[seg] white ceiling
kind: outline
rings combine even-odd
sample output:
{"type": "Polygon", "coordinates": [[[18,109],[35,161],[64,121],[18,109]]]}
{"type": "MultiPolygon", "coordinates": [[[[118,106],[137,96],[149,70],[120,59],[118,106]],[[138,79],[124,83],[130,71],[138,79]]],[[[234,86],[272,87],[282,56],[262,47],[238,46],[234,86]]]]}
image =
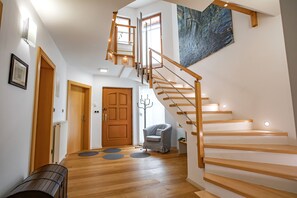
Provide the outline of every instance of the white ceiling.
{"type": "Polygon", "coordinates": [[[154,3],[158,1],[162,1],[160,0],[135,0],[135,1],[131,3],[126,7],[134,8],[135,9],[139,9],[137,8],[143,7],[150,4],[154,3]]]}
{"type": "Polygon", "coordinates": [[[54,0],[31,0],[32,3],[44,24],[49,31],[52,37],[69,65],[82,68],[85,71],[92,74],[100,74],[97,68],[109,68],[109,72],[103,75],[121,76],[119,75],[122,70],[122,66],[115,66],[110,62],[105,60],[107,46],[111,22],[113,11],[116,11],[132,2],[134,0],[54,0]]]}
{"type": "MultiPolygon", "coordinates": [[[[135,2],[131,0],[50,0],[31,0],[33,5],[64,57],[67,63],[71,66],[78,67],[89,73],[97,75],[101,75],[122,76],[124,71],[122,66],[115,66],[109,61],[105,61],[106,52],[112,16],[113,11],[119,10],[119,9],[128,5],[128,3],[130,8],[137,8],[142,7],[160,0],[136,0],[135,2]],[[98,68],[108,68],[109,72],[105,74],[99,73],[98,68]]],[[[229,2],[233,2],[249,8],[255,9],[260,12],[272,15],[277,15],[280,13],[279,8],[279,0],[229,0],[229,2]]],[[[166,1],[176,3],[199,10],[202,10],[208,6],[213,0],[164,0],[166,1]]]]}

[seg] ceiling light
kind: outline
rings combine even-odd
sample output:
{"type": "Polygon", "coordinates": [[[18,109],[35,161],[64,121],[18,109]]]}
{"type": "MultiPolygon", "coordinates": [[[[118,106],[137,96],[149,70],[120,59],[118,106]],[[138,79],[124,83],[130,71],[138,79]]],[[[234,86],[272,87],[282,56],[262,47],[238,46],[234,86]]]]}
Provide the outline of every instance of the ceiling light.
{"type": "Polygon", "coordinates": [[[99,72],[103,73],[107,73],[108,71],[108,69],[106,68],[99,68],[99,72]]]}
{"type": "Polygon", "coordinates": [[[271,126],[269,125],[271,124],[267,121],[263,124],[267,127],[271,126]]]}

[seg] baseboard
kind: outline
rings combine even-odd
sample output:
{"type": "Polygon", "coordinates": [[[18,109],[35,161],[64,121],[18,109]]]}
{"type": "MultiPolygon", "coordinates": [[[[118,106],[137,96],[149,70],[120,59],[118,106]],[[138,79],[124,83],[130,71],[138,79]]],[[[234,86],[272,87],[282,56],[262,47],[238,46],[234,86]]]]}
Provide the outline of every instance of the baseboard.
{"type": "Polygon", "coordinates": [[[200,190],[206,190],[198,184],[192,180],[188,178],[187,177],[186,181],[194,186],[200,190]]]}

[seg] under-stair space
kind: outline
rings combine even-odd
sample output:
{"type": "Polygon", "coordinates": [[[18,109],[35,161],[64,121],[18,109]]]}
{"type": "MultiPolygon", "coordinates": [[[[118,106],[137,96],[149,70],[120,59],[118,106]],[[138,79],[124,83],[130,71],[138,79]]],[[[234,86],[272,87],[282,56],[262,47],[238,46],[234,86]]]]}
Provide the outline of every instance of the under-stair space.
{"type": "MultiPolygon", "coordinates": [[[[164,60],[164,67],[154,68],[151,65],[151,85],[154,90],[157,97],[170,113],[175,117],[177,121],[185,130],[189,140],[187,144],[188,150],[192,150],[197,147],[196,155],[203,162],[192,161],[197,158],[191,152],[188,156],[188,163],[196,163],[196,170],[201,172],[200,178],[204,180],[204,186],[205,190],[197,192],[197,196],[202,198],[215,197],[231,198],[244,197],[274,198],[275,197],[297,197],[297,147],[288,145],[288,133],[280,131],[268,131],[254,128],[252,118],[235,119],[232,111],[223,111],[220,105],[212,100],[211,96],[202,96],[194,85],[198,80],[193,80],[192,84],[178,76],[168,76],[168,72],[169,64],[171,64],[171,71],[175,71],[173,66],[182,66],[160,53],[154,53],[154,55],[161,56],[164,60]],[[197,110],[201,111],[201,120],[197,118],[197,110]],[[201,107],[197,107],[197,99],[201,101],[201,107]],[[202,134],[199,130],[199,121],[202,126],[202,134]],[[198,168],[199,163],[203,163],[203,167],[198,168]],[[168,79],[174,79],[170,82],[168,79]]],[[[188,170],[190,173],[194,170],[188,170]]],[[[187,72],[187,69],[182,70],[187,72]]]]}

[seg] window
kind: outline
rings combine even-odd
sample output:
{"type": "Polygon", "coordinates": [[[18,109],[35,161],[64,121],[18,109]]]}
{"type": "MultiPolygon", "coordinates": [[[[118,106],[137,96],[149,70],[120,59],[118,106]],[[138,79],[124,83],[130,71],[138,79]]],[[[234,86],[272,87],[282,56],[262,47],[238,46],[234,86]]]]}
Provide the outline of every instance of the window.
{"type": "MultiPolygon", "coordinates": [[[[130,44],[131,39],[130,36],[131,35],[130,28],[121,26],[118,26],[118,43],[125,44],[130,44]]],[[[125,25],[130,26],[131,24],[131,20],[129,18],[117,16],[116,21],[117,24],[125,25]]]]}
{"type": "MultiPolygon", "coordinates": [[[[143,52],[143,63],[145,67],[149,62],[149,60],[147,60],[149,47],[159,52],[162,52],[162,41],[161,22],[161,13],[142,19],[142,28],[143,42],[142,40],[143,46],[142,44],[143,52]],[[146,33],[147,35],[147,43],[148,45],[146,47],[146,33]]],[[[155,59],[153,59],[153,65],[159,65],[161,61],[161,58],[157,56],[154,56],[155,59]]]]}

